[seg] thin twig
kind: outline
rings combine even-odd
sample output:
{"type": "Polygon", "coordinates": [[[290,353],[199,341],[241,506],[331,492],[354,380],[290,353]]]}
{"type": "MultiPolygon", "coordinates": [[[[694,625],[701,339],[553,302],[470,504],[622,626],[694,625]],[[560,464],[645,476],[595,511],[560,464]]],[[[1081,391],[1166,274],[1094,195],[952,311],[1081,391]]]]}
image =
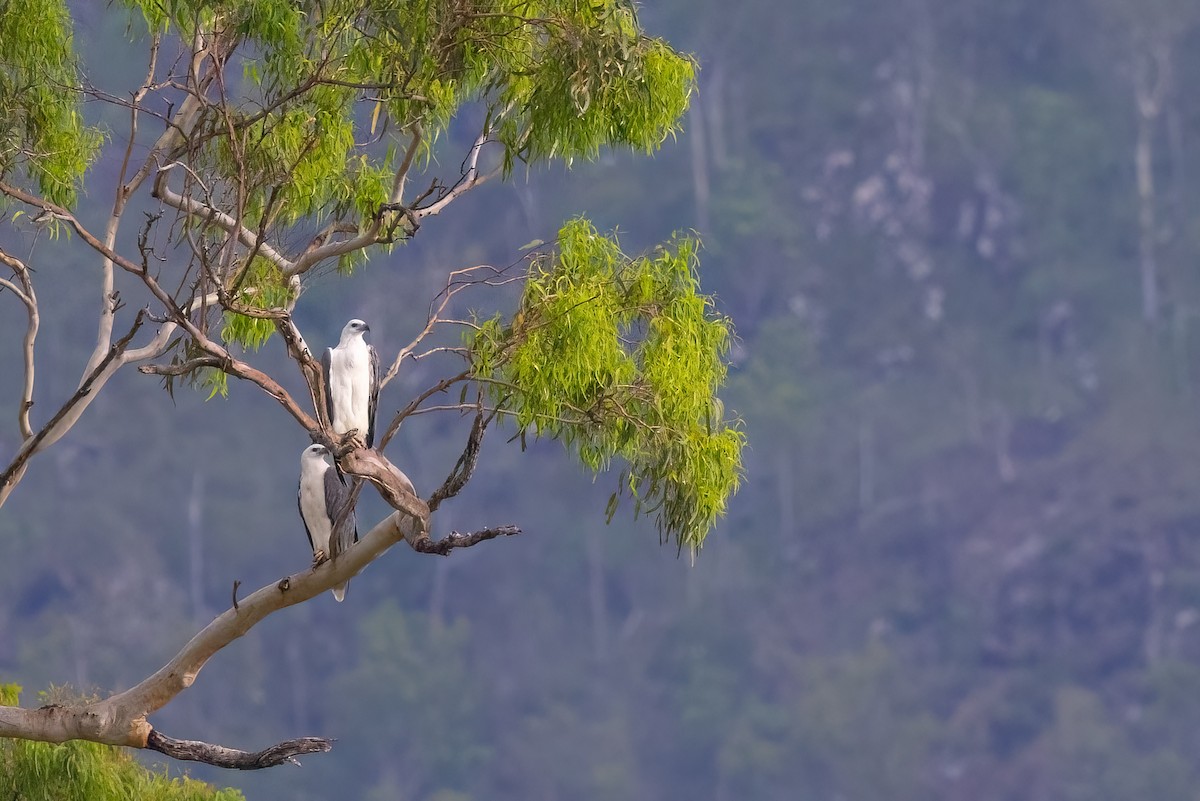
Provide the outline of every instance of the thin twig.
{"type": "Polygon", "coordinates": [[[455,375],[441,380],[431,387],[427,389],[415,398],[395,416],[380,441],[378,449],[382,450],[399,429],[404,419],[411,414],[427,399],[433,395],[444,391],[454,384],[469,379],[471,375],[471,370],[465,370],[455,375]]]}

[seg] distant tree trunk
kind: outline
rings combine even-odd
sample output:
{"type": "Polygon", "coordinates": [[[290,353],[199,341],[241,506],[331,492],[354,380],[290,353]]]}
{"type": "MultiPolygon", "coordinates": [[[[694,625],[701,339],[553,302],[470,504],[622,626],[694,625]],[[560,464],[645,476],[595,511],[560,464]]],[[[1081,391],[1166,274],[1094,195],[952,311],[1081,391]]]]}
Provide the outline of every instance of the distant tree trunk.
{"type": "Polygon", "coordinates": [[[969,437],[973,442],[982,443],[984,438],[983,415],[981,409],[981,395],[979,387],[979,381],[973,369],[965,368],[960,373],[962,380],[964,399],[965,426],[969,437]]]}
{"type": "Polygon", "coordinates": [[[293,726],[299,731],[306,731],[309,727],[309,700],[311,696],[307,665],[304,656],[301,651],[301,644],[299,638],[289,637],[286,644],[286,661],[291,677],[293,726]]]}
{"type": "Polygon", "coordinates": [[[1162,536],[1149,535],[1138,538],[1146,572],[1148,613],[1143,634],[1144,655],[1148,666],[1152,668],[1160,664],[1164,659],[1172,657],[1169,633],[1172,624],[1169,602],[1165,596],[1166,577],[1171,559],[1169,546],[1162,536]]]}
{"type": "Polygon", "coordinates": [[[911,165],[918,172],[924,171],[925,165],[926,133],[930,104],[933,94],[935,41],[932,20],[927,0],[911,0],[908,4],[911,26],[909,44],[911,48],[911,108],[907,123],[901,131],[901,145],[906,150],[911,165]]]}
{"type": "Polygon", "coordinates": [[[72,654],[74,663],[76,687],[82,691],[90,685],[88,655],[91,651],[90,644],[86,642],[86,637],[83,624],[77,617],[69,617],[66,622],[70,632],[72,654]]]}
{"type": "Polygon", "coordinates": [[[449,562],[445,560],[439,560],[435,566],[432,587],[430,595],[429,612],[431,624],[435,627],[440,627],[444,621],[444,611],[449,568],[449,562]]]}
{"type": "Polygon", "coordinates": [[[776,484],[780,534],[785,540],[789,540],[795,536],[797,527],[796,520],[797,516],[795,500],[794,451],[790,448],[783,448],[776,452],[776,484]]]}
{"type": "Polygon", "coordinates": [[[591,610],[594,656],[597,662],[603,662],[608,658],[609,642],[607,600],[605,581],[601,538],[588,535],[585,539],[589,576],[589,601],[591,610]]]}
{"type": "Polygon", "coordinates": [[[875,494],[875,465],[874,432],[871,420],[864,419],[859,423],[858,438],[858,501],[860,514],[866,514],[874,504],[875,494]]]}
{"type": "Polygon", "coordinates": [[[1154,137],[1156,125],[1163,108],[1163,99],[1170,81],[1170,46],[1161,41],[1154,41],[1135,54],[1133,82],[1137,115],[1137,131],[1134,156],[1139,212],[1139,263],[1143,318],[1148,323],[1156,323],[1159,317],[1161,280],[1156,254],[1157,225],[1156,212],[1156,192],[1154,178],[1154,137]]]}
{"type": "Polygon", "coordinates": [[[1010,414],[1003,404],[996,402],[994,410],[993,441],[997,472],[1003,483],[1010,483],[1016,479],[1016,466],[1009,451],[1009,443],[1012,430],[1012,423],[1010,414]]]}
{"type": "Polygon", "coordinates": [[[710,200],[711,192],[706,135],[706,123],[704,109],[706,101],[698,96],[694,101],[689,116],[690,127],[689,134],[692,180],[696,211],[697,228],[704,233],[710,233],[710,200]]]}
{"type": "Polygon", "coordinates": [[[727,169],[730,159],[728,138],[726,132],[726,118],[727,88],[726,73],[721,61],[715,60],[706,67],[707,87],[704,109],[708,126],[709,150],[713,165],[719,170],[727,169]]]}
{"type": "Polygon", "coordinates": [[[189,592],[193,618],[198,624],[211,616],[206,608],[203,593],[203,558],[204,554],[203,541],[203,515],[205,488],[205,478],[201,470],[196,470],[193,475],[192,487],[187,509],[188,527],[189,577],[189,592]]]}

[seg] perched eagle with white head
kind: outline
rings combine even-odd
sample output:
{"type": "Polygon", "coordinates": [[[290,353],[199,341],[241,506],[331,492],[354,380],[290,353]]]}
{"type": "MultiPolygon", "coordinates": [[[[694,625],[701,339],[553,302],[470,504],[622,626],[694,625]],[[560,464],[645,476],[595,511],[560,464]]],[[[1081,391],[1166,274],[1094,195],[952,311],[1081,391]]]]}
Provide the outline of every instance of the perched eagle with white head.
{"type": "Polygon", "coordinates": [[[376,408],[379,388],[378,359],[375,349],[364,340],[363,335],[371,330],[363,320],[352,319],[343,328],[338,346],[325,350],[322,361],[326,390],[326,407],[333,431],[340,436],[356,429],[358,440],[370,448],[374,444],[376,408]]]}
{"type": "MultiPolygon", "coordinates": [[[[314,554],[314,565],[337,557],[359,539],[353,509],[346,510],[345,517],[339,526],[337,519],[349,502],[350,489],[335,469],[328,449],[315,443],[302,451],[298,498],[299,511],[314,554]]],[[[348,581],[331,590],[337,602],[343,601],[348,585],[348,581]]]]}

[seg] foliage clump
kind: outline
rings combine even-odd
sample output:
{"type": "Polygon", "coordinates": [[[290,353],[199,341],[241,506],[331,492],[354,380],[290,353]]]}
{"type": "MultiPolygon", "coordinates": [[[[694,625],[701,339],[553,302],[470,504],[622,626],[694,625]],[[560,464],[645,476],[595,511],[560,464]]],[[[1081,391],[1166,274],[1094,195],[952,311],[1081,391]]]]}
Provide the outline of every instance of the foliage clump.
{"type": "Polygon", "coordinates": [[[632,493],[638,512],[655,512],[660,535],[692,549],[700,546],[739,483],[744,435],[735,422],[728,421],[716,392],[724,381],[732,332],[729,320],[715,312],[712,297],[700,294],[696,274],[697,241],[684,235],[646,257],[625,257],[615,237],[601,235],[586,221],[578,218],[561,228],[557,253],[534,260],[516,316],[506,324],[498,318],[484,323],[470,339],[475,376],[487,385],[491,401],[514,419],[520,431],[562,439],[594,472],[607,468],[615,457],[626,461],[624,481],[609,503],[610,520],[622,490],[632,493]]]}
{"type": "Polygon", "coordinates": [[[8,0],[0,5],[0,107],[6,110],[0,121],[0,177],[16,168],[26,173],[46,199],[66,207],[74,205],[78,183],[101,145],[101,133],[85,125],[79,110],[82,97],[74,90],[79,84],[73,48],[71,18],[63,0],[8,0]]]}

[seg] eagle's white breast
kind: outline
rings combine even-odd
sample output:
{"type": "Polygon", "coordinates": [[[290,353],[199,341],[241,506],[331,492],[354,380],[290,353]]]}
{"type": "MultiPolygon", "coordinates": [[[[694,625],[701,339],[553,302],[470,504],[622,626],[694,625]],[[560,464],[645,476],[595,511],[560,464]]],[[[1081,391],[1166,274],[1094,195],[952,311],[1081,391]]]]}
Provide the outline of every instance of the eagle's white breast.
{"type": "Polygon", "coordinates": [[[300,509],[311,537],[314,550],[323,550],[328,555],[332,527],[331,512],[325,508],[325,471],[332,468],[322,459],[303,460],[300,481],[300,509]]]}
{"type": "Polygon", "coordinates": [[[335,432],[341,435],[355,428],[362,437],[366,437],[370,426],[370,417],[369,413],[372,371],[369,348],[360,335],[349,342],[330,351],[330,396],[332,403],[332,425],[335,432]]]}

